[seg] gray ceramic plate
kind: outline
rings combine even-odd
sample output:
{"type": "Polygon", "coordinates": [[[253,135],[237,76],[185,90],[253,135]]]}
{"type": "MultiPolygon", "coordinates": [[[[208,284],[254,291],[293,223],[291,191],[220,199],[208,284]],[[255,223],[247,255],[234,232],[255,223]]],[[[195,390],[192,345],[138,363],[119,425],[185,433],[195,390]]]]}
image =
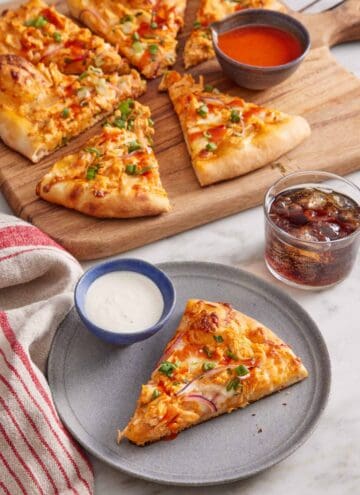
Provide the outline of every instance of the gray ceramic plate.
{"type": "Polygon", "coordinates": [[[313,430],[326,403],[330,385],[330,363],[326,346],[316,325],[302,308],[283,292],[249,273],[228,266],[208,263],[167,263],[160,266],[172,279],[177,291],[177,302],[175,312],[170,322],[156,335],[147,340],[125,348],[119,348],[102,342],[86,330],[74,309],[67,317],[57,332],[50,355],[48,368],[50,385],[59,414],[70,431],[87,450],[110,465],[134,476],[162,483],[182,485],[207,485],[224,483],[248,477],[265,469],[284,459],[303,443],[313,430]],[[174,441],[163,441],[141,448],[124,441],[119,447],[115,441],[117,428],[123,428],[132,414],[141,384],[146,382],[166,343],[174,333],[188,298],[202,298],[215,301],[225,301],[274,329],[302,358],[310,374],[309,378],[281,392],[261,400],[244,409],[217,418],[183,432],[174,441]]]}

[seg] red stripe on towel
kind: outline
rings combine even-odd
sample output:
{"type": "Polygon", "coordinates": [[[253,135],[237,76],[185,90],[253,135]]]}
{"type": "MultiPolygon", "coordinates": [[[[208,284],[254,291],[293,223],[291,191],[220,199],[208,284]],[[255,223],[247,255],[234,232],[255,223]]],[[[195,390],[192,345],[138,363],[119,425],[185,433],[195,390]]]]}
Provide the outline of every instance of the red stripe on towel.
{"type": "Polygon", "coordinates": [[[5,458],[0,451],[0,458],[8,471],[14,479],[20,488],[23,494],[26,495],[27,495],[27,493],[21,481],[16,474],[9,465],[5,458]]]}
{"type": "MultiPolygon", "coordinates": [[[[91,474],[93,474],[93,470],[89,460],[77,443],[72,438],[67,432],[58,417],[49,395],[34,372],[28,357],[20,344],[17,340],[15,335],[9,323],[6,313],[0,311],[0,324],[6,337],[14,351],[20,359],[27,370],[32,380],[38,391],[48,406],[57,424],[64,432],[85,462],[91,474]]],[[[86,487],[90,495],[92,492],[89,483],[81,475],[78,467],[75,462],[72,462],[75,468],[77,474],[86,487]]]]}
{"type": "Polygon", "coordinates": [[[2,406],[11,420],[19,434],[38,463],[41,467],[45,473],[53,488],[55,493],[58,491],[56,485],[47,468],[35,450],[29,442],[20,427],[16,419],[5,402],[0,395],[0,402],[2,406]]]}
{"type": "MultiPolygon", "coordinates": [[[[12,366],[7,359],[2,349],[0,349],[0,353],[9,369],[13,372],[23,387],[30,399],[43,415],[44,419],[48,426],[51,431],[63,450],[69,460],[72,464],[80,480],[88,487],[90,492],[89,486],[86,480],[82,478],[79,468],[70,453],[65,446],[56,430],[53,427],[43,408],[42,407],[31,393],[29,389],[23,380],[21,376],[14,366],[12,366]]],[[[62,429],[63,434],[70,440],[73,439],[68,435],[66,430],[62,429]]]]}
{"type": "Polygon", "coordinates": [[[14,396],[21,410],[31,425],[38,438],[43,445],[47,452],[54,460],[58,468],[62,474],[66,482],[68,489],[70,490],[72,489],[74,493],[79,493],[71,485],[70,479],[67,475],[65,470],[54,451],[45,439],[37,427],[34,421],[26,410],[24,405],[21,401],[18,395],[10,383],[0,373],[0,379],[6,386],[14,396]]]}
{"type": "Polygon", "coordinates": [[[54,241],[45,234],[35,227],[30,225],[18,225],[14,226],[5,227],[0,229],[0,249],[19,246],[27,246],[31,245],[38,246],[45,246],[43,245],[55,246],[60,249],[64,250],[61,246],[54,241]]]}
{"type": "Polygon", "coordinates": [[[40,493],[45,495],[38,481],[29,467],[24,461],[18,452],[15,446],[7,434],[4,428],[0,422],[0,431],[5,439],[6,442],[13,452],[18,461],[24,469],[28,474],[30,478],[37,487],[40,492],[40,493]]]}

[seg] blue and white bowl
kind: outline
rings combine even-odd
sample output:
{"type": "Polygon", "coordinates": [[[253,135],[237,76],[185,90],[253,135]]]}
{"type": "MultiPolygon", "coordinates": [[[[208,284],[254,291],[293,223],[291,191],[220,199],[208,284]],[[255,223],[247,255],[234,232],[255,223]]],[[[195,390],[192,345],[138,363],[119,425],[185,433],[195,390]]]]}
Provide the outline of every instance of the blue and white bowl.
{"type": "Polygon", "coordinates": [[[101,339],[113,344],[124,345],[128,345],[149,338],[161,329],[169,319],[173,312],[175,306],[176,298],[175,288],[167,275],[155,266],[142,260],[129,258],[127,259],[120,259],[99,264],[89,269],[79,280],[76,286],[74,295],[76,308],[81,319],[89,331],[101,339]],[[87,292],[89,288],[96,279],[106,274],[115,271],[130,271],[139,273],[149,278],[159,289],[163,298],[164,306],[162,314],[158,322],[154,325],[141,331],[133,332],[121,332],[121,329],[115,332],[102,328],[93,323],[87,316],[85,310],[85,301],[87,292]]]}

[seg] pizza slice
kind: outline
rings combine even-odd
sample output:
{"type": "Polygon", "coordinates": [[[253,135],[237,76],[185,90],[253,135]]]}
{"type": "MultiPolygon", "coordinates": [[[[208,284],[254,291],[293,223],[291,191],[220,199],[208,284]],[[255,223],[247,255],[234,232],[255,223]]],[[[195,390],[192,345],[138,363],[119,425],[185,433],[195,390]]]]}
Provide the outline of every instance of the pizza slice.
{"type": "Polygon", "coordinates": [[[73,16],[77,18],[109,42],[118,48],[119,52],[129,60],[131,64],[135,67],[147,78],[154,78],[162,74],[169,66],[173,65],[176,59],[177,34],[183,25],[186,0],[171,0],[114,2],[110,0],[66,0],[73,16]]]}
{"type": "Polygon", "coordinates": [[[12,54],[20,56],[35,64],[40,63],[47,65],[54,62],[62,73],[79,74],[85,71],[89,66],[100,67],[104,73],[116,72],[123,73],[128,73],[130,69],[126,60],[122,58],[112,46],[99,37],[92,34],[89,29],[81,28],[70,19],[58,12],[54,6],[50,6],[41,0],[31,0],[16,9],[5,11],[0,18],[0,54],[12,54]]]}
{"type": "Polygon", "coordinates": [[[203,300],[189,300],[177,331],[166,347],[162,356],[148,383],[142,387],[135,412],[125,429],[117,435],[119,442],[124,436],[137,445],[142,445],[159,440],[164,437],[173,436],[185,429],[225,413],[244,407],[253,402],[302,380],[308,376],[307,370],[288,345],[262,324],[232,308],[229,304],[208,302],[203,300]]]}
{"type": "Polygon", "coordinates": [[[277,0],[201,0],[192,32],[186,42],[184,52],[184,59],[185,69],[215,57],[215,53],[213,48],[211,32],[208,26],[213,22],[222,20],[229,15],[241,10],[248,8],[263,8],[280,11],[286,11],[285,7],[277,0]]]}
{"type": "Polygon", "coordinates": [[[294,148],[310,135],[310,128],[306,120],[299,116],[293,116],[244,101],[242,98],[221,93],[208,85],[204,85],[202,76],[197,84],[190,74],[181,75],[171,70],[163,78],[159,89],[168,91],[180,121],[187,146],[197,178],[202,186],[239,176],[266,165],[294,148]]]}
{"type": "Polygon", "coordinates": [[[169,200],[160,180],[159,169],[152,147],[152,138],[154,131],[149,108],[131,99],[126,99],[120,103],[119,108],[104,125],[102,133],[89,140],[78,153],[66,156],[56,163],[37,185],[37,194],[47,201],[65,206],[95,217],[122,218],[155,215],[169,210],[169,200]]]}
{"type": "Polygon", "coordinates": [[[145,83],[140,77],[139,73],[134,70],[122,76],[117,73],[104,74],[101,69],[91,66],[79,76],[65,75],[59,71],[55,64],[51,64],[47,67],[42,64],[34,65],[23,58],[15,55],[0,55],[0,137],[9,146],[35,162],[52,152],[114,110],[121,99],[140,96],[145,90],[145,83]]]}

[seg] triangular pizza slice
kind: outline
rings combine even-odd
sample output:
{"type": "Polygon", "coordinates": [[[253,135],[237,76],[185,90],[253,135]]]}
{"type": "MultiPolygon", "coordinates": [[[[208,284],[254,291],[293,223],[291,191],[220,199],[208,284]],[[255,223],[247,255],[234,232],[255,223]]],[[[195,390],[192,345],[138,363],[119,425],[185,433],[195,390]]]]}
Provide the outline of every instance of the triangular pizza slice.
{"type": "Polygon", "coordinates": [[[128,73],[130,69],[126,59],[121,58],[116,49],[99,37],[91,33],[89,29],[80,27],[69,18],[59,13],[53,5],[49,5],[41,0],[30,0],[15,9],[8,9],[0,18],[0,54],[11,54],[20,56],[35,64],[42,63],[46,64],[55,63],[61,72],[69,74],[82,74],[89,66],[100,67],[104,73],[118,72],[123,73],[128,73]]]}
{"type": "Polygon", "coordinates": [[[79,152],[66,156],[56,163],[37,185],[37,194],[45,200],[71,208],[92,216],[98,217],[121,218],[156,215],[169,210],[169,202],[166,192],[161,184],[158,164],[152,148],[152,138],[154,131],[149,108],[131,99],[121,101],[117,110],[105,124],[102,133],[89,140],[79,152]]]}
{"type": "Polygon", "coordinates": [[[174,71],[170,71],[164,76],[160,86],[161,91],[167,89],[180,121],[184,136],[196,175],[202,186],[239,176],[266,165],[294,148],[310,135],[310,127],[306,120],[299,116],[294,116],[245,101],[239,97],[221,93],[209,85],[205,85],[202,76],[197,83],[190,74],[182,75],[174,71]]]}
{"type": "Polygon", "coordinates": [[[196,65],[215,57],[209,25],[215,21],[219,21],[236,12],[248,8],[263,8],[280,11],[286,11],[285,7],[277,0],[201,0],[192,32],[186,42],[184,52],[184,63],[186,68],[196,65]]]}
{"type": "Polygon", "coordinates": [[[125,429],[117,435],[119,442],[123,437],[140,446],[167,437],[176,435],[180,431],[217,416],[244,407],[257,400],[291,385],[307,377],[308,373],[300,358],[296,356],[289,346],[262,324],[232,308],[229,304],[208,302],[203,300],[189,300],[183,316],[175,335],[168,344],[148,383],[142,387],[135,412],[125,429]]]}
{"type": "Polygon", "coordinates": [[[121,100],[130,97],[136,98],[145,92],[146,84],[137,71],[133,70],[128,74],[121,75],[116,72],[105,75],[100,68],[91,66],[80,75],[70,75],[61,73],[56,65],[52,63],[47,66],[40,64],[35,65],[20,56],[8,54],[0,56],[0,137],[10,147],[21,153],[35,163],[79,134],[113,111],[121,100]]]}
{"type": "Polygon", "coordinates": [[[88,26],[91,30],[100,35],[117,48],[122,55],[147,78],[151,79],[160,75],[170,66],[174,64],[176,59],[177,35],[184,23],[184,14],[187,0],[144,0],[115,2],[111,0],[66,0],[72,15],[88,26]]]}

